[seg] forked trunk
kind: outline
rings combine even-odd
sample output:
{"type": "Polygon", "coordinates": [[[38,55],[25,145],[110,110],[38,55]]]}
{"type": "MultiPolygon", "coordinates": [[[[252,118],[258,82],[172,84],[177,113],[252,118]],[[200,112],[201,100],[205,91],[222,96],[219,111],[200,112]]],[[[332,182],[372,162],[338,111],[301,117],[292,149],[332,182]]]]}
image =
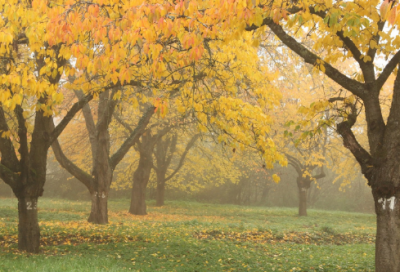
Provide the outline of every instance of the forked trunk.
{"type": "Polygon", "coordinates": [[[299,216],[307,216],[307,188],[301,187],[299,187],[299,216]]]}
{"type": "Polygon", "coordinates": [[[161,182],[157,183],[157,191],[156,202],[156,206],[160,207],[164,205],[165,193],[165,183],[161,182]]]}
{"type": "Polygon", "coordinates": [[[399,203],[400,197],[393,196],[388,198],[382,197],[381,198],[375,197],[375,208],[377,216],[376,252],[375,253],[375,263],[376,271],[379,272],[400,271],[400,220],[399,203]]]}
{"type": "Polygon", "coordinates": [[[143,186],[140,181],[135,180],[133,184],[129,213],[136,215],[147,215],[145,198],[146,186],[143,186]]]}
{"type": "Polygon", "coordinates": [[[91,212],[89,218],[88,217],[88,222],[96,224],[107,224],[108,222],[107,198],[108,199],[106,192],[95,192],[91,194],[91,212]]]}
{"type": "Polygon", "coordinates": [[[18,236],[18,249],[32,253],[39,253],[40,239],[40,231],[38,223],[37,211],[37,207],[38,197],[22,197],[18,199],[18,211],[19,215],[18,236]]]}

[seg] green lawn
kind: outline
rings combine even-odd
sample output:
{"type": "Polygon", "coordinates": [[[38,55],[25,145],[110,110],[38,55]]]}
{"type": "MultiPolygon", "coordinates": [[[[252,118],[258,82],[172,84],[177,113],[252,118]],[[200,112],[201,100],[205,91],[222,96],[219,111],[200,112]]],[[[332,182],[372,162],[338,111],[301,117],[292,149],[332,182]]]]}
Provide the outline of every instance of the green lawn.
{"type": "Polygon", "coordinates": [[[0,271],[122,271],[126,270],[137,271],[373,271],[374,263],[374,250],[375,216],[370,214],[309,210],[309,217],[301,218],[296,215],[297,209],[202,204],[191,202],[167,202],[165,207],[161,208],[154,207],[154,202],[149,202],[148,216],[134,216],[127,213],[130,200],[114,200],[109,203],[110,224],[105,226],[92,225],[85,222],[91,206],[89,202],[48,199],[40,199],[38,206],[42,235],[42,252],[39,256],[17,252],[17,203],[15,199],[0,199],[0,271]]]}

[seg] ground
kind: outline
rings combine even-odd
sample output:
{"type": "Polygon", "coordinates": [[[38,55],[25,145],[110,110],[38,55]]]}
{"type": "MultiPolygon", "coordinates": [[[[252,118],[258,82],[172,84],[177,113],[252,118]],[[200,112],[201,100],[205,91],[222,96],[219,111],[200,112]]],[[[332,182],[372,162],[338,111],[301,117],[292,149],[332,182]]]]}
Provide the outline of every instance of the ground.
{"type": "Polygon", "coordinates": [[[127,270],[136,271],[373,271],[374,259],[375,215],[334,211],[309,210],[309,217],[298,217],[296,208],[275,208],[204,204],[192,202],[166,202],[166,206],[162,208],[155,207],[153,202],[149,202],[148,216],[133,216],[128,213],[129,200],[111,200],[109,204],[110,225],[94,225],[86,222],[90,209],[90,202],[49,199],[40,199],[38,206],[41,231],[42,254],[34,255],[17,252],[17,201],[13,199],[0,199],[0,271],[123,271],[127,270]]]}

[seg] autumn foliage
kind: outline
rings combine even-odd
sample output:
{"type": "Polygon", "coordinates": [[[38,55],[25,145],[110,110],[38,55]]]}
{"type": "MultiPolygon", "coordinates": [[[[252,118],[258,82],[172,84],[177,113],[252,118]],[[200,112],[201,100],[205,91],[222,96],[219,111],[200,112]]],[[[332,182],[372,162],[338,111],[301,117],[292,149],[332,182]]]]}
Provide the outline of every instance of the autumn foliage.
{"type": "MultiPolygon", "coordinates": [[[[377,271],[399,271],[400,264],[396,259],[400,250],[400,240],[398,212],[400,193],[398,182],[400,175],[398,159],[400,111],[400,78],[397,74],[400,57],[400,41],[397,35],[400,6],[396,1],[379,0],[351,1],[222,0],[142,1],[96,0],[89,2],[74,0],[0,1],[0,150],[1,154],[0,177],[13,191],[19,202],[19,249],[39,252],[40,233],[37,212],[38,198],[42,195],[46,177],[47,155],[51,146],[60,165],[85,185],[91,195],[92,205],[89,221],[98,224],[108,223],[107,200],[118,164],[136,166],[135,171],[117,170],[119,178],[130,175],[133,180],[131,213],[146,214],[145,192],[153,170],[157,173],[157,182],[161,187],[181,169],[187,156],[207,167],[206,154],[196,142],[202,140],[204,150],[217,147],[223,150],[213,157],[228,161],[230,176],[240,176],[237,156],[260,156],[260,163],[273,181],[279,183],[280,177],[271,171],[275,167],[293,166],[298,175],[299,198],[305,200],[307,190],[321,178],[326,177],[325,170],[339,164],[347,170],[336,175],[345,180],[357,171],[346,166],[358,163],[364,176],[371,187],[378,219],[376,265],[377,271]],[[177,149],[181,151],[174,170],[169,166],[177,149]],[[186,148],[179,145],[178,139],[188,139],[186,148]],[[76,151],[77,136],[83,144],[76,151]],[[197,151],[189,154],[191,147],[196,147],[197,151]]],[[[207,170],[189,166],[186,170],[201,173],[207,170]]],[[[183,176],[176,176],[175,184],[182,183],[183,176]]],[[[306,214],[305,209],[299,209],[300,216],[306,214]]],[[[306,201],[300,201],[300,206],[306,207],[306,201]]]]}

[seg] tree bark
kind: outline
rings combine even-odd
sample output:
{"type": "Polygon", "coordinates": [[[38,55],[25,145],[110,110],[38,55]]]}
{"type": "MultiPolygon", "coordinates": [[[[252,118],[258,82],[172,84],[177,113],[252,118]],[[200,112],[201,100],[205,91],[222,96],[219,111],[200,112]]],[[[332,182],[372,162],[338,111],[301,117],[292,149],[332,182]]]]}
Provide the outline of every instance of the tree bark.
{"type": "Polygon", "coordinates": [[[399,196],[393,196],[389,198],[381,197],[379,198],[375,197],[375,208],[377,216],[376,252],[375,253],[375,266],[377,272],[396,271],[400,271],[400,260],[399,256],[400,250],[400,223],[399,196]]]}
{"type": "Polygon", "coordinates": [[[153,166],[157,176],[157,189],[156,206],[160,207],[164,205],[165,192],[165,188],[167,181],[174,177],[182,167],[185,159],[189,151],[194,145],[195,141],[201,136],[198,134],[194,135],[187,145],[184,152],[181,156],[178,164],[176,168],[168,177],[166,176],[168,168],[170,165],[173,157],[175,153],[178,139],[178,135],[174,134],[171,138],[161,139],[156,143],[156,149],[154,153],[157,162],[157,166],[153,166]]]}
{"type": "Polygon", "coordinates": [[[400,184],[399,180],[400,172],[400,167],[399,163],[392,163],[388,162],[380,167],[376,167],[373,172],[369,181],[372,188],[372,192],[375,204],[375,210],[377,218],[376,248],[375,255],[375,268],[377,272],[390,271],[400,271],[400,207],[399,203],[400,199],[400,184]]]}
{"type": "Polygon", "coordinates": [[[161,181],[157,174],[157,189],[156,202],[156,206],[159,207],[164,206],[165,192],[165,178],[164,180],[165,175],[164,175],[162,180],[161,181]]]}
{"type": "MultiPolygon", "coordinates": [[[[141,215],[147,215],[146,208],[146,188],[150,178],[151,168],[153,167],[152,148],[150,149],[148,144],[146,149],[141,151],[143,152],[139,152],[140,154],[139,164],[138,167],[133,175],[133,182],[131,200],[131,204],[129,210],[130,214],[141,215]]],[[[146,138],[147,136],[143,136],[146,138]]]]}
{"type": "Polygon", "coordinates": [[[307,216],[307,194],[312,182],[311,178],[309,176],[303,177],[304,176],[299,176],[297,179],[297,184],[299,192],[299,216],[307,216]]]}
{"type": "Polygon", "coordinates": [[[146,208],[145,197],[146,189],[150,176],[151,170],[153,166],[152,152],[154,147],[154,138],[150,135],[150,131],[145,134],[143,134],[142,139],[143,143],[139,144],[139,152],[140,156],[138,168],[136,170],[133,176],[133,184],[131,196],[131,200],[129,212],[135,215],[147,215],[146,208]]]}
{"type": "Polygon", "coordinates": [[[307,188],[301,187],[299,187],[299,216],[307,216],[307,188]]]}
{"type": "Polygon", "coordinates": [[[129,213],[136,215],[147,215],[147,210],[145,199],[146,185],[143,184],[143,179],[141,183],[141,181],[135,181],[133,185],[131,196],[131,201],[130,206],[129,213]]]}
{"type": "Polygon", "coordinates": [[[91,194],[91,211],[90,215],[88,219],[88,222],[96,224],[107,224],[108,222],[108,213],[107,200],[108,198],[106,193],[104,192],[95,192],[91,194]]]}
{"type": "Polygon", "coordinates": [[[109,161],[110,147],[110,136],[108,130],[108,126],[109,122],[105,122],[106,123],[104,126],[98,125],[96,139],[97,146],[96,148],[96,152],[93,153],[94,167],[93,171],[94,177],[94,192],[91,191],[92,206],[90,215],[87,221],[97,224],[107,224],[108,220],[107,203],[109,191],[112,182],[113,174],[113,170],[110,165],[109,161]]]}
{"type": "Polygon", "coordinates": [[[40,232],[37,215],[37,207],[38,197],[19,197],[18,200],[18,212],[19,216],[18,233],[18,249],[24,251],[32,253],[39,253],[40,239],[40,232]]]}

